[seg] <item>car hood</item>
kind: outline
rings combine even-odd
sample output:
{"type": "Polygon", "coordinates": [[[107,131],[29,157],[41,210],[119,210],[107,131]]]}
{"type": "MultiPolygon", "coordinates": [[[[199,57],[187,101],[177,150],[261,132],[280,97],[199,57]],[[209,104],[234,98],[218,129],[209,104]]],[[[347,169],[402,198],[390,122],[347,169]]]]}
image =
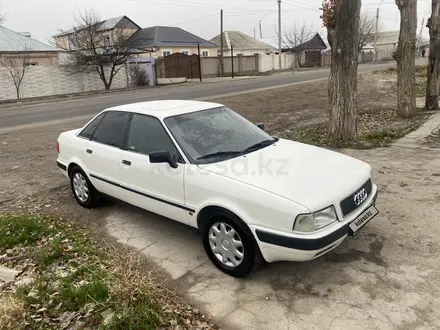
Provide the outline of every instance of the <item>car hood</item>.
{"type": "Polygon", "coordinates": [[[301,204],[313,212],[333,204],[337,205],[345,198],[361,187],[371,175],[371,167],[366,163],[345,155],[325,149],[287,140],[281,139],[275,144],[240,157],[212,164],[199,165],[200,168],[244,183],[280,196],[301,204]]]}

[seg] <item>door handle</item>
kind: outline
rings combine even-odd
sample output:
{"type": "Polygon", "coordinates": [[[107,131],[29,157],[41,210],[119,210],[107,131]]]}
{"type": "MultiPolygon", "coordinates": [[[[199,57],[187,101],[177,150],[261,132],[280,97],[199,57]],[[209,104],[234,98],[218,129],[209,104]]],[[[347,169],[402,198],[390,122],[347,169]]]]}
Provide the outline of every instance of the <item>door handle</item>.
{"type": "Polygon", "coordinates": [[[122,161],[122,162],[124,165],[131,166],[131,161],[123,160],[122,161]]]}
{"type": "Polygon", "coordinates": [[[91,149],[87,149],[86,151],[87,153],[92,154],[93,152],[91,149]]]}

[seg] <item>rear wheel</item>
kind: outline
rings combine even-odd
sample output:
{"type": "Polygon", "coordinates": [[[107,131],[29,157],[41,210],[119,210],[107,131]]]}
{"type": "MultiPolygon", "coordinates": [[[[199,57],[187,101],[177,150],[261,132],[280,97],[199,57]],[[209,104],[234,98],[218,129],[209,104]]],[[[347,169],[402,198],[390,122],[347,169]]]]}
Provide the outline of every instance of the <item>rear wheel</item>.
{"type": "Polygon", "coordinates": [[[223,214],[216,214],[203,221],[201,230],[203,245],[208,256],[217,268],[230,275],[236,277],[245,277],[258,267],[263,260],[259,249],[252,234],[249,229],[241,220],[236,217],[223,214]]]}
{"type": "Polygon", "coordinates": [[[99,192],[95,188],[80,167],[74,166],[70,172],[70,178],[72,191],[78,203],[82,206],[86,208],[92,208],[98,206],[100,198],[99,192]]]}

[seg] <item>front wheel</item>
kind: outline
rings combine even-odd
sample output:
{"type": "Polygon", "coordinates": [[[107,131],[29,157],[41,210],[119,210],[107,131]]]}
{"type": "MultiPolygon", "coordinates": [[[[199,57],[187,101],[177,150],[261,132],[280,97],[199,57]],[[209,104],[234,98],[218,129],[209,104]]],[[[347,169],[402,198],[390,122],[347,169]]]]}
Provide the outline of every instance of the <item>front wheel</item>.
{"type": "Polygon", "coordinates": [[[213,217],[202,226],[202,239],[204,248],[208,256],[217,268],[230,275],[236,277],[245,277],[261,264],[262,258],[260,251],[249,229],[239,220],[223,217],[219,218],[213,217]]]}

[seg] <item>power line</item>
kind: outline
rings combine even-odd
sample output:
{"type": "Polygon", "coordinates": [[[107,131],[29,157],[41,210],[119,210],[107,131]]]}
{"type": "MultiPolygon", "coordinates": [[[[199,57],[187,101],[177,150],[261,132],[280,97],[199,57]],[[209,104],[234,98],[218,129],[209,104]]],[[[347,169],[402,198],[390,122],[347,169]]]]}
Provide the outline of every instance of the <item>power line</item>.
{"type": "Polygon", "coordinates": [[[283,3],[288,5],[300,8],[307,9],[319,9],[321,6],[321,4],[316,4],[316,6],[312,4],[311,5],[309,1],[307,2],[300,2],[297,0],[283,0],[283,3]]]}
{"type": "Polygon", "coordinates": [[[188,20],[176,23],[171,24],[173,25],[180,25],[186,23],[200,20],[206,18],[216,16],[218,16],[217,12],[216,14],[207,15],[199,17],[198,17],[188,20]]]}
{"type": "Polygon", "coordinates": [[[276,2],[275,4],[272,5],[266,15],[263,16],[259,21],[251,30],[253,31],[253,29],[257,27],[258,25],[259,27],[260,22],[261,22],[266,18],[269,16],[272,11],[273,8],[277,6],[276,2]]]}
{"type": "Polygon", "coordinates": [[[214,5],[203,5],[200,3],[193,2],[179,1],[178,3],[174,2],[159,1],[147,0],[129,0],[127,1],[134,2],[150,4],[158,4],[171,6],[176,7],[174,6],[186,7],[205,8],[210,9],[208,8],[215,9],[233,9],[248,10],[248,8],[244,7],[229,7],[214,5]]]}

